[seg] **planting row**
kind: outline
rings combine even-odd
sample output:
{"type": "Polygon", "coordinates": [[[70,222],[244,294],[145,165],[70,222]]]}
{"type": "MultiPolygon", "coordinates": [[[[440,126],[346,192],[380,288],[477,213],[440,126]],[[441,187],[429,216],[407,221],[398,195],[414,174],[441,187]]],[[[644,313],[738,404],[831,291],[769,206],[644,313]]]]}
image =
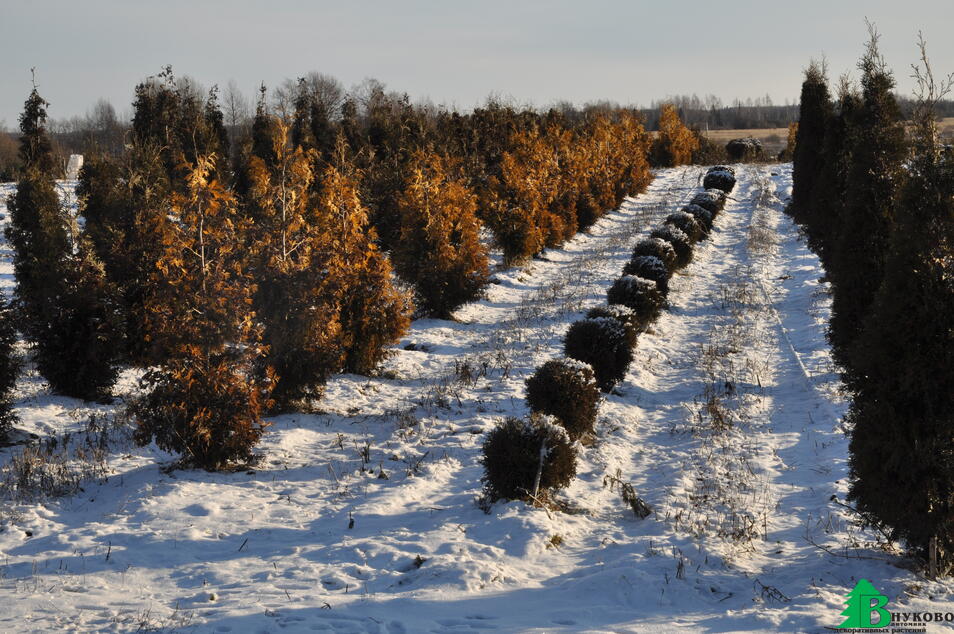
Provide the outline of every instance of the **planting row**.
{"type": "Polygon", "coordinates": [[[545,362],[526,382],[526,398],[531,414],[525,418],[508,418],[489,433],[483,446],[485,496],[491,501],[504,498],[546,503],[550,491],[566,487],[576,474],[576,443],[591,441],[602,395],[611,391],[625,376],[640,334],[648,329],[666,304],[670,279],[675,272],[691,263],[694,245],[708,236],[735,183],[734,171],[730,167],[716,166],[708,171],[703,181],[704,190],[698,193],[680,210],[669,215],[662,225],[636,244],[631,258],[607,292],[607,305],[591,308],[583,318],[571,324],[564,338],[564,357],[545,362]]]}

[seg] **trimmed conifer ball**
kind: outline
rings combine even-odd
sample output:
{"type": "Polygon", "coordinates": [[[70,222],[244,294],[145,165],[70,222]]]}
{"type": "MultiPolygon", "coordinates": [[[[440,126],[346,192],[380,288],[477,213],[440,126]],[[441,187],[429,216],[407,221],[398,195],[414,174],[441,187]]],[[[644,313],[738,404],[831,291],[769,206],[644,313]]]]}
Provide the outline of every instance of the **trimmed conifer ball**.
{"type": "Polygon", "coordinates": [[[567,432],[572,441],[593,433],[601,396],[592,367],[576,359],[562,358],[548,361],[538,368],[526,382],[526,400],[532,412],[549,415],[557,418],[567,432]]]}
{"type": "Polygon", "coordinates": [[[726,200],[726,194],[720,190],[716,189],[709,189],[698,193],[691,199],[690,204],[695,204],[707,210],[712,214],[714,219],[725,206],[726,200]]]}
{"type": "Polygon", "coordinates": [[[695,219],[691,214],[680,211],[671,214],[665,219],[665,223],[673,226],[685,233],[689,238],[690,242],[695,243],[702,239],[705,235],[705,230],[695,219]]]}
{"type": "Polygon", "coordinates": [[[551,416],[533,416],[529,418],[508,418],[489,432],[482,446],[483,481],[485,491],[490,499],[530,500],[543,454],[543,464],[537,498],[545,497],[550,490],[565,488],[576,474],[576,452],[565,429],[551,416]]]}
{"type": "Polygon", "coordinates": [[[709,169],[703,180],[703,187],[706,189],[719,189],[727,194],[731,192],[736,183],[734,172],[724,166],[718,166],[709,169]]]}
{"type": "Polygon", "coordinates": [[[607,293],[608,304],[620,304],[626,306],[634,311],[642,330],[649,326],[656,318],[664,303],[664,298],[654,281],[631,275],[623,275],[615,281],[607,293]]]}
{"type": "Polygon", "coordinates": [[[692,246],[689,237],[683,232],[677,228],[671,225],[665,225],[656,229],[651,233],[651,237],[663,239],[670,244],[676,253],[676,260],[672,269],[684,268],[692,261],[692,246]]]}
{"type": "Polygon", "coordinates": [[[735,170],[733,167],[725,165],[714,165],[707,170],[707,174],[713,172],[719,171],[724,172],[728,172],[730,175],[735,176],[735,170]]]}
{"type": "Polygon", "coordinates": [[[668,294],[668,282],[670,277],[670,273],[664,262],[655,256],[635,256],[624,266],[623,275],[631,275],[650,280],[655,282],[660,293],[664,296],[668,294]]]}
{"type": "Polygon", "coordinates": [[[713,214],[706,209],[695,204],[691,203],[683,207],[681,211],[692,215],[703,228],[707,234],[711,231],[713,224],[713,214]]]}
{"type": "Polygon", "coordinates": [[[607,318],[614,319],[620,323],[624,328],[628,344],[631,348],[635,348],[642,327],[638,317],[632,309],[624,305],[616,304],[615,305],[599,306],[592,308],[586,313],[585,317],[589,319],[598,318],[607,318]]]}
{"type": "Polygon", "coordinates": [[[668,241],[655,237],[650,237],[639,241],[636,245],[633,252],[633,257],[642,256],[651,256],[659,258],[665,265],[670,272],[676,267],[677,255],[673,247],[668,241]]]}
{"type": "Polygon", "coordinates": [[[615,319],[601,317],[583,319],[573,323],[568,330],[564,339],[564,351],[566,356],[589,364],[593,369],[598,385],[602,391],[609,392],[615,384],[622,380],[632,359],[632,351],[628,343],[624,327],[615,319]]]}

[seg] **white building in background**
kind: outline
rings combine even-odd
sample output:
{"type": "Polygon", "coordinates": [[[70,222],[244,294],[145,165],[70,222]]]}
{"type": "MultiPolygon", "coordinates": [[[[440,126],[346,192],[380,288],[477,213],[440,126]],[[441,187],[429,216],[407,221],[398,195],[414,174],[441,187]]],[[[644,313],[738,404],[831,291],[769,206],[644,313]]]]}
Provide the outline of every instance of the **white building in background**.
{"type": "Polygon", "coordinates": [[[77,154],[71,154],[68,161],[65,177],[66,180],[77,180],[79,177],[79,173],[83,165],[84,159],[83,155],[77,154]]]}

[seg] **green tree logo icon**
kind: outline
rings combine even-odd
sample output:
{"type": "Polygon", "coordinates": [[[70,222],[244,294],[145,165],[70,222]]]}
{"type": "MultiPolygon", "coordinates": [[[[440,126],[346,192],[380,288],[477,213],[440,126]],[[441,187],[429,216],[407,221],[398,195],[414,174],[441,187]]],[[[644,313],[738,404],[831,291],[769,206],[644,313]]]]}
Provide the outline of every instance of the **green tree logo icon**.
{"type": "Polygon", "coordinates": [[[889,602],[887,597],[879,593],[872,583],[865,579],[860,579],[846,598],[846,609],[840,614],[848,618],[837,628],[883,628],[889,625],[891,621],[891,613],[883,607],[889,602]],[[877,613],[877,622],[872,622],[872,616],[877,613]]]}

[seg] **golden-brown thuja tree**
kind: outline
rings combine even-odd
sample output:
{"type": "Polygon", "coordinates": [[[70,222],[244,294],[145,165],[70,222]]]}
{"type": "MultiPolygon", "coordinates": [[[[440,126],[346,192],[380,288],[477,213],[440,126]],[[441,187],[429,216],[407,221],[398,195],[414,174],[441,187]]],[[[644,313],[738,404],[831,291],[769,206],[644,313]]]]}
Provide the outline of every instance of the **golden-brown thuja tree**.
{"type": "Polygon", "coordinates": [[[654,142],[652,151],[654,163],[659,166],[669,167],[687,164],[691,162],[693,153],[699,146],[699,141],[689,128],[681,120],[674,104],[662,104],[660,112],[659,129],[658,134],[654,142]]]}
{"type": "Polygon", "coordinates": [[[341,344],[344,352],[343,367],[345,371],[360,374],[370,374],[388,355],[388,347],[396,343],[408,329],[413,308],[409,297],[395,287],[390,262],[375,244],[376,235],[369,222],[368,211],[359,198],[357,180],[339,148],[337,163],[341,168],[329,164],[323,171],[318,181],[316,201],[316,222],[328,232],[330,260],[327,271],[338,291],[337,296],[341,329],[341,344]]]}
{"type": "Polygon", "coordinates": [[[255,360],[262,352],[253,310],[254,283],[250,277],[247,252],[242,239],[248,223],[239,215],[235,197],[218,181],[213,179],[215,156],[202,157],[186,171],[185,183],[171,197],[168,213],[151,216],[155,235],[161,237],[162,248],[145,301],[149,330],[161,338],[168,357],[142,379],[145,394],[130,407],[138,426],[136,438],[141,445],[154,440],[160,448],[182,454],[184,463],[212,470],[222,469],[237,461],[246,461],[267,426],[260,413],[269,405],[266,394],[270,386],[254,373],[255,360]]]}
{"type": "Polygon", "coordinates": [[[400,238],[391,255],[398,273],[414,286],[417,308],[423,314],[447,319],[453,310],[465,303],[476,299],[487,282],[489,272],[486,250],[479,240],[480,225],[476,215],[476,197],[460,178],[454,178],[455,165],[432,150],[420,150],[412,156],[407,183],[398,200],[400,219],[400,238]]]}
{"type": "Polygon", "coordinates": [[[248,178],[247,213],[255,222],[253,237],[253,270],[256,280],[255,313],[263,328],[263,342],[267,347],[267,354],[259,360],[259,374],[263,377],[270,367],[277,376],[272,398],[280,410],[302,399],[319,397],[323,385],[331,375],[341,369],[345,356],[342,338],[339,304],[344,280],[332,270],[335,259],[333,229],[320,214],[313,193],[315,152],[292,146],[289,126],[276,118],[271,127],[271,164],[253,154],[244,171],[248,178]]]}

